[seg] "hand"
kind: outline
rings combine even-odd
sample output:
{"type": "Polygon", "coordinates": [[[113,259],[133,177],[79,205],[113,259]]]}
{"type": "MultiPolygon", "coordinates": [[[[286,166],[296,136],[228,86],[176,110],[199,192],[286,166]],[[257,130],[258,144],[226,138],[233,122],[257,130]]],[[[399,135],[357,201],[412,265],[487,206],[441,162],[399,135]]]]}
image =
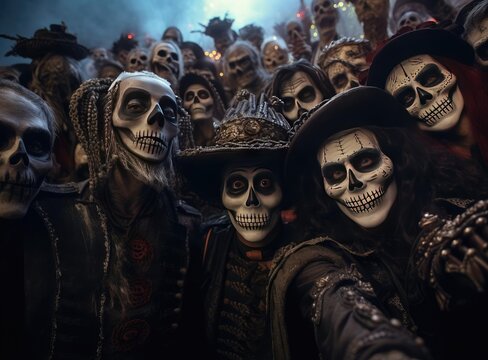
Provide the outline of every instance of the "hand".
{"type": "Polygon", "coordinates": [[[444,268],[447,273],[456,274],[461,274],[468,277],[479,292],[486,290],[488,283],[488,218],[481,216],[474,218],[471,224],[460,231],[458,237],[448,243],[448,246],[441,251],[441,257],[444,262],[444,268]]]}

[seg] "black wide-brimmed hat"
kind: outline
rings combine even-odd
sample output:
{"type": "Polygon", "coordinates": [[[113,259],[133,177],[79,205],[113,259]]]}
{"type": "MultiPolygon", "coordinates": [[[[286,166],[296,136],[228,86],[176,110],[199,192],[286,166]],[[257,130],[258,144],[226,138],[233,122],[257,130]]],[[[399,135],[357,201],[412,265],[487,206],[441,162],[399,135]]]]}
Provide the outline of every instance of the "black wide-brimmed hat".
{"type": "Polygon", "coordinates": [[[346,130],[361,127],[399,127],[403,128],[414,126],[415,122],[409,114],[394,97],[385,91],[376,87],[360,86],[341,93],[315,107],[299,119],[294,128],[285,164],[285,177],[292,185],[303,170],[304,163],[308,163],[310,158],[316,158],[318,149],[327,139],[333,135],[346,130]]]}
{"type": "Polygon", "coordinates": [[[288,146],[288,141],[290,126],[284,117],[269,105],[264,95],[262,94],[257,102],[255,95],[244,91],[237,95],[237,100],[234,105],[228,109],[220,125],[217,129],[216,134],[211,146],[190,148],[178,153],[176,160],[176,165],[189,181],[191,188],[204,198],[213,201],[219,198],[223,172],[232,163],[246,162],[282,165],[288,146]]]}
{"type": "Polygon", "coordinates": [[[424,54],[434,56],[439,56],[455,60],[462,63],[469,64],[474,64],[474,52],[471,46],[459,37],[450,31],[438,28],[425,28],[406,32],[394,37],[390,40],[376,53],[374,57],[368,73],[367,85],[384,88],[388,76],[395,66],[411,57],[424,54]]]}
{"type": "Polygon", "coordinates": [[[36,59],[40,58],[49,53],[52,53],[67,56],[79,60],[87,57],[89,53],[89,49],[79,44],[75,35],[66,32],[66,26],[63,22],[62,24],[51,24],[49,30],[45,28],[37,30],[32,38],[27,38],[20,36],[14,37],[6,35],[0,35],[2,37],[16,41],[16,43],[10,51],[6,53],[6,56],[19,56],[27,58],[36,59]]]}

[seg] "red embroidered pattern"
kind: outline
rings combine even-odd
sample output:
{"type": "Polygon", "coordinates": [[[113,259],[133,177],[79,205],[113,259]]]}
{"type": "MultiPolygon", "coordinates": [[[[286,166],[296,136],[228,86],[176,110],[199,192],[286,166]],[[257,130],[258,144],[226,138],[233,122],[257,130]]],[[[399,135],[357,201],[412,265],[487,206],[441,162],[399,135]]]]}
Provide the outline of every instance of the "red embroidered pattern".
{"type": "Polygon", "coordinates": [[[154,254],[153,253],[153,249],[151,244],[145,240],[141,239],[130,240],[129,247],[129,257],[134,264],[141,266],[143,271],[147,271],[148,270],[153,259],[154,254]]]}
{"type": "Polygon", "coordinates": [[[135,347],[142,344],[146,341],[150,334],[150,327],[148,323],[144,320],[138,319],[131,320],[119,323],[114,329],[112,336],[112,341],[115,347],[118,351],[125,352],[132,350],[135,347]]]}
{"type": "Polygon", "coordinates": [[[149,303],[152,293],[152,284],[150,280],[144,279],[140,279],[131,281],[130,286],[130,294],[129,292],[130,302],[131,306],[135,308],[140,307],[149,303]]]}

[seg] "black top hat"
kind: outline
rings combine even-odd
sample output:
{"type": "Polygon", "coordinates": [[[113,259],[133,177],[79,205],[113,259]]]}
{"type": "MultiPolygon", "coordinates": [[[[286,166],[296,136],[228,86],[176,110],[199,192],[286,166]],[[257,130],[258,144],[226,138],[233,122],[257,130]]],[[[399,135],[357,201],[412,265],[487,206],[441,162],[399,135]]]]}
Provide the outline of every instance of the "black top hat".
{"type": "Polygon", "coordinates": [[[425,28],[407,32],[397,36],[388,41],[375,55],[369,70],[367,85],[384,88],[388,76],[395,66],[407,59],[414,56],[424,54],[434,56],[439,56],[449,58],[465,64],[473,64],[474,60],[474,52],[471,46],[459,37],[447,30],[435,28],[425,28]]]}
{"type": "Polygon", "coordinates": [[[51,24],[49,30],[46,28],[40,29],[35,32],[33,38],[27,38],[19,36],[15,37],[4,35],[0,35],[2,37],[17,41],[16,43],[10,51],[6,53],[6,56],[14,55],[34,59],[40,58],[49,53],[52,53],[71,57],[79,61],[89,55],[89,50],[85,47],[79,44],[75,35],[66,32],[66,26],[63,22],[62,24],[51,24]]]}
{"type": "Polygon", "coordinates": [[[303,171],[303,164],[312,158],[316,158],[319,147],[331,136],[342,131],[355,128],[372,126],[381,127],[413,127],[415,123],[409,114],[398,102],[394,97],[385,91],[378,88],[366,86],[360,86],[339,94],[330,99],[323,102],[298,120],[291,138],[285,165],[286,178],[294,185],[298,175],[303,171]]]}
{"type": "Polygon", "coordinates": [[[270,106],[262,94],[257,102],[254,95],[245,91],[237,95],[238,102],[232,107],[228,109],[218,129],[212,145],[205,147],[198,147],[182,151],[177,155],[176,164],[185,176],[190,179],[192,188],[204,198],[214,201],[219,198],[223,172],[229,164],[248,160],[263,163],[274,163],[283,161],[287,150],[290,126],[284,117],[270,106]]]}

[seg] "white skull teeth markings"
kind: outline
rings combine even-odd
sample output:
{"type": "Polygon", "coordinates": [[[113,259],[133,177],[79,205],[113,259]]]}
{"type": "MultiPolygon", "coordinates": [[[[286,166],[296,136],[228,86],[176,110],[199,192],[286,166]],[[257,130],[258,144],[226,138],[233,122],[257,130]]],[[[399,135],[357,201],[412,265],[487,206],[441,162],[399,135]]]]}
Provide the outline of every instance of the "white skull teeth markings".
{"type": "Polygon", "coordinates": [[[419,117],[422,122],[424,122],[428,126],[432,126],[434,125],[447,114],[454,109],[453,102],[448,96],[441,100],[437,102],[428,110],[424,114],[419,117]]]}
{"type": "Polygon", "coordinates": [[[384,187],[380,187],[379,189],[371,191],[361,195],[349,199],[344,201],[344,205],[351,211],[357,214],[368,212],[375,208],[381,201],[385,191],[384,187]]]}
{"type": "Polygon", "coordinates": [[[37,190],[38,186],[34,178],[23,176],[18,172],[15,179],[11,178],[9,173],[7,172],[2,180],[0,180],[0,193],[4,191],[9,191],[10,195],[8,200],[11,201],[14,196],[18,197],[20,200],[24,198],[29,196],[32,192],[37,190]]]}
{"type": "Polygon", "coordinates": [[[270,218],[268,214],[236,214],[235,219],[238,225],[247,230],[260,230],[267,226],[270,222],[270,218]]]}
{"type": "Polygon", "coordinates": [[[150,154],[160,155],[166,148],[162,132],[144,130],[142,131],[138,131],[135,136],[133,140],[134,145],[141,150],[146,152],[150,154]]]}

